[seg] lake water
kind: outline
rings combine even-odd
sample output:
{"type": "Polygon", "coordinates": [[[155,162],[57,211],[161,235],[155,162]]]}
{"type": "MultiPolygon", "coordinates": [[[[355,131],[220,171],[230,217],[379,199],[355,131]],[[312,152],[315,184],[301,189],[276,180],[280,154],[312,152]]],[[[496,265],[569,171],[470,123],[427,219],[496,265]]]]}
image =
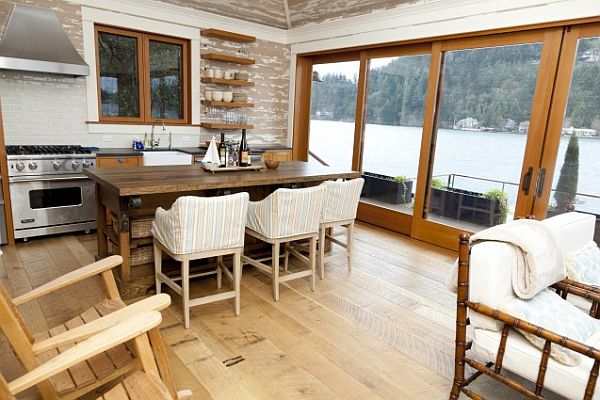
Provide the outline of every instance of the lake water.
{"type": "MultiPolygon", "coordinates": [[[[523,134],[467,131],[439,129],[436,147],[434,175],[458,174],[513,183],[519,183],[527,135],[523,134]]],[[[422,131],[421,127],[406,127],[366,124],[362,170],[392,176],[402,175],[413,178],[417,176],[422,131]]],[[[351,161],[354,131],[354,123],[346,122],[311,120],[310,150],[329,164],[347,168],[351,168],[351,161]]],[[[579,138],[580,151],[578,193],[600,195],[600,139],[579,138]]],[[[456,177],[454,187],[481,192],[496,188],[503,189],[501,184],[472,179],[456,177]]],[[[578,195],[576,206],[577,210],[600,214],[600,200],[578,195]]],[[[552,187],[556,186],[569,138],[562,137],[560,145],[558,158],[559,162],[552,187]]],[[[504,190],[508,194],[511,207],[514,208],[517,192],[517,186],[505,185],[504,190]]],[[[551,196],[550,203],[555,202],[551,196]]]]}

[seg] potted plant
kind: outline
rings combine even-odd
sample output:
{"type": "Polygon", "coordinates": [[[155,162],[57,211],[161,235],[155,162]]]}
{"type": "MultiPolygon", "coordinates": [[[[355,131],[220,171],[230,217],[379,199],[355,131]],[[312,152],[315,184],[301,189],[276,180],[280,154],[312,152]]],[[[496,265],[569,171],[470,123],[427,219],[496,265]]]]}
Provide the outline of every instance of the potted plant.
{"type": "Polygon", "coordinates": [[[413,181],[405,176],[398,176],[394,177],[368,172],[363,172],[363,177],[365,180],[361,196],[396,205],[410,203],[412,202],[412,193],[413,181]]]}
{"type": "Polygon", "coordinates": [[[489,227],[506,222],[508,211],[508,199],[505,193],[500,190],[495,189],[484,193],[474,192],[456,188],[446,187],[438,177],[431,180],[431,196],[429,212],[433,214],[457,220],[476,224],[489,227]]]}
{"type": "Polygon", "coordinates": [[[571,136],[565,153],[564,162],[561,168],[554,196],[556,203],[554,210],[557,213],[563,213],[568,211],[568,206],[575,204],[578,183],[579,161],[579,146],[577,134],[572,134],[571,136]]]}

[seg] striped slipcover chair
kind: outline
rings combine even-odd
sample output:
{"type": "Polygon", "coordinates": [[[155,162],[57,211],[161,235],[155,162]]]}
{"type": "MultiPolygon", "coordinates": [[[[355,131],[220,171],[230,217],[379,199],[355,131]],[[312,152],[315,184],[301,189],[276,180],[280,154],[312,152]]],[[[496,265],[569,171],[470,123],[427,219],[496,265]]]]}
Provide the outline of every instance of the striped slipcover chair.
{"type": "Polygon", "coordinates": [[[337,257],[346,257],[349,271],[352,267],[352,247],[354,220],[355,220],[360,196],[364,183],[364,178],[362,178],[344,181],[340,180],[334,181],[327,181],[322,184],[324,191],[324,197],[319,229],[319,240],[318,244],[319,252],[319,258],[320,278],[324,279],[324,263],[327,261],[337,257]],[[325,239],[347,250],[345,252],[325,257],[325,239]],[[342,242],[335,237],[345,233],[343,231],[336,233],[327,233],[328,230],[337,227],[342,227],[346,229],[346,243],[342,242]]]}
{"type": "Polygon", "coordinates": [[[311,287],[314,291],[316,260],[316,242],[318,234],[324,188],[320,186],[300,189],[279,189],[260,202],[249,202],[246,226],[246,233],[272,245],[272,253],[270,258],[254,259],[244,254],[242,258],[245,262],[272,276],[273,282],[273,292],[275,301],[279,301],[279,283],[307,276],[311,276],[311,287]],[[291,273],[287,273],[288,253],[293,254],[302,261],[309,265],[309,269],[291,273]],[[310,239],[309,256],[307,257],[288,247],[288,243],[305,239],[310,239]],[[282,243],[287,244],[284,256],[285,273],[280,276],[279,264],[280,254],[280,247],[282,243]],[[271,265],[264,264],[270,259],[271,265]]]}
{"type": "Polygon", "coordinates": [[[190,307],[234,297],[235,314],[240,315],[240,305],[241,256],[243,252],[244,240],[244,228],[249,198],[248,192],[219,197],[202,197],[186,196],[178,198],[168,211],[161,208],[157,208],[153,225],[156,290],[160,294],[162,282],[166,284],[183,297],[184,327],[189,328],[189,311],[190,307]],[[217,287],[221,289],[222,273],[232,282],[233,290],[198,298],[190,299],[189,288],[189,280],[192,278],[217,273],[217,287]],[[181,276],[171,278],[162,272],[162,252],[181,263],[181,276]],[[216,256],[216,269],[208,271],[203,271],[190,275],[189,261],[216,256]],[[233,266],[231,272],[222,260],[224,255],[233,255],[233,266]],[[181,286],[176,282],[181,281],[181,286]]]}

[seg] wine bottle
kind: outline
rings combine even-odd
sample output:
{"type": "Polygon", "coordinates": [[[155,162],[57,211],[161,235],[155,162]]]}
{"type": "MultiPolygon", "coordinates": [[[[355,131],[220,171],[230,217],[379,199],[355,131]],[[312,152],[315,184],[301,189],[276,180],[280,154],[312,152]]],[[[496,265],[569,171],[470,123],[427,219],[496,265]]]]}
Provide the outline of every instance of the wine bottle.
{"type": "Polygon", "coordinates": [[[245,167],[250,165],[249,162],[249,152],[246,134],[246,129],[242,129],[242,136],[240,144],[239,153],[239,165],[245,167]]]}
{"type": "Polygon", "coordinates": [[[219,156],[220,166],[222,167],[226,167],[227,165],[227,157],[228,159],[227,151],[227,147],[225,141],[225,135],[222,131],[219,149],[219,156]]]}

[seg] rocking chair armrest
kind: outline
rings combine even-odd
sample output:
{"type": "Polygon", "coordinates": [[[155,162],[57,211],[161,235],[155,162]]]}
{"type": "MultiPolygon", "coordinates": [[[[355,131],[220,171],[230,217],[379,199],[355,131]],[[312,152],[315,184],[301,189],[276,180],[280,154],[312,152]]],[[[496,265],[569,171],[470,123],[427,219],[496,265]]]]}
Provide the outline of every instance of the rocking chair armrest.
{"type": "Polygon", "coordinates": [[[509,314],[480,303],[466,301],[465,305],[472,310],[479,313],[507,324],[516,329],[518,329],[534,335],[552,343],[573,351],[600,362],[600,350],[587,344],[571,339],[539,326],[513,316],[509,314]]]}
{"type": "Polygon", "coordinates": [[[592,301],[596,301],[600,302],[600,287],[597,287],[569,279],[565,279],[561,281],[556,283],[551,286],[568,294],[572,294],[586,299],[592,301]]]}
{"type": "Polygon", "coordinates": [[[156,311],[151,311],[142,313],[122,321],[116,325],[93,336],[77,344],[8,384],[9,391],[15,395],[77,364],[116,346],[124,343],[146,333],[150,330],[157,327],[161,321],[161,314],[156,311]]]}
{"type": "Polygon", "coordinates": [[[36,288],[27,293],[17,297],[12,300],[14,305],[17,306],[21,305],[44,296],[57,290],[68,286],[86,279],[90,277],[95,276],[120,265],[123,260],[121,256],[115,255],[105,258],[83,267],[77,269],[36,288]]]}
{"type": "Polygon", "coordinates": [[[33,344],[32,349],[35,354],[39,354],[52,349],[86,339],[119,323],[141,313],[152,311],[160,311],[168,307],[171,303],[171,299],[169,295],[163,293],[149,297],[115,311],[105,316],[57,335],[33,344]]]}

